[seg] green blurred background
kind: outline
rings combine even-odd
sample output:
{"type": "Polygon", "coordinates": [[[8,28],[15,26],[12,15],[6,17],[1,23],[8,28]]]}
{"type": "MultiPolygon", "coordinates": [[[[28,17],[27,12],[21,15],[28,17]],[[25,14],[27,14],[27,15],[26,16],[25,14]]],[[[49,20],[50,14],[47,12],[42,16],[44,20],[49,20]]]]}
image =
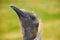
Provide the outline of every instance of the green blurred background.
{"type": "Polygon", "coordinates": [[[21,9],[25,9],[30,11],[34,11],[38,17],[38,18],[42,20],[43,24],[43,29],[42,40],[60,40],[60,0],[0,0],[0,40],[22,40],[22,34],[20,28],[22,28],[18,26],[21,26],[19,24],[19,20],[15,12],[15,11],[12,10],[9,5],[12,4],[16,5],[17,7],[21,9]]]}

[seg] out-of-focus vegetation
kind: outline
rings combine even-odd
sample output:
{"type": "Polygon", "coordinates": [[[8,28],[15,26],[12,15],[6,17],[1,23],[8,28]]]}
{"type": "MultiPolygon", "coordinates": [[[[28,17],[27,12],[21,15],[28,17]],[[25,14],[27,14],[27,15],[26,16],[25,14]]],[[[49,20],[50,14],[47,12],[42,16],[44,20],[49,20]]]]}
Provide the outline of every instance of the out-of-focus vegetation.
{"type": "Polygon", "coordinates": [[[0,40],[22,40],[22,35],[19,25],[19,20],[15,12],[11,9],[9,5],[11,4],[15,4],[18,8],[22,9],[31,10],[29,11],[34,11],[38,17],[39,18],[42,20],[43,24],[43,29],[42,40],[60,40],[60,0],[0,0],[0,40]]]}

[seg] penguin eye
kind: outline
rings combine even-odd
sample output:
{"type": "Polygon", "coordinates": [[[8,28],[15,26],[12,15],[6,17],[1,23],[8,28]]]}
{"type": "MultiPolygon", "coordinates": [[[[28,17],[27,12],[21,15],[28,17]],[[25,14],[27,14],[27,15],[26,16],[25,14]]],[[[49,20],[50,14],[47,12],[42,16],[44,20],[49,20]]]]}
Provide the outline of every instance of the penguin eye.
{"type": "Polygon", "coordinates": [[[35,20],[36,19],[33,15],[32,18],[32,20],[35,20]]]}

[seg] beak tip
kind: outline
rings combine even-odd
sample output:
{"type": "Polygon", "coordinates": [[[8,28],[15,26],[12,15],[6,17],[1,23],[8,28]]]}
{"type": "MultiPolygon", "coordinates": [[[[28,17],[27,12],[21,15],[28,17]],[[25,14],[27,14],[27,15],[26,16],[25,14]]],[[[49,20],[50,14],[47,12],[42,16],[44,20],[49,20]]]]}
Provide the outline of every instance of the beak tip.
{"type": "Polygon", "coordinates": [[[15,7],[13,6],[17,7],[13,4],[10,4],[10,7],[15,7]]]}

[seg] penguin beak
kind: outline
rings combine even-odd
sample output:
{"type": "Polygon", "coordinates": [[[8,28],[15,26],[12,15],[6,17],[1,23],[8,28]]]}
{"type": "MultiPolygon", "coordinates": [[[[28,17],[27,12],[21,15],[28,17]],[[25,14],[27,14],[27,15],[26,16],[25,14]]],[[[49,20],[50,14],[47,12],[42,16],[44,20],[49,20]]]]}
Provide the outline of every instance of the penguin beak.
{"type": "Polygon", "coordinates": [[[15,6],[11,5],[10,7],[16,12],[19,18],[23,17],[24,19],[26,17],[22,10],[19,9],[15,6]]]}

